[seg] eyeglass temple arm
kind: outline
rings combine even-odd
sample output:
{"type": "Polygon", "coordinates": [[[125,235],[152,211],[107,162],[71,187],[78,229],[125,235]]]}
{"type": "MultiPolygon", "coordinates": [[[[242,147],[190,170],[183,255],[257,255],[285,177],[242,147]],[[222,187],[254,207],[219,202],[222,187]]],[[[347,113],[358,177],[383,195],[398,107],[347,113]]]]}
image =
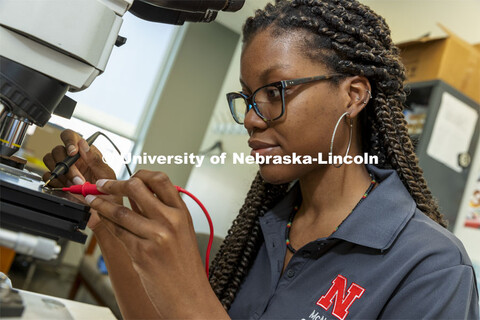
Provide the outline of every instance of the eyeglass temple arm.
{"type": "Polygon", "coordinates": [[[287,88],[291,86],[293,86],[311,82],[315,81],[326,80],[336,77],[340,76],[344,76],[341,74],[334,74],[330,75],[325,75],[312,77],[300,78],[301,79],[287,80],[281,81],[284,87],[287,88]]]}

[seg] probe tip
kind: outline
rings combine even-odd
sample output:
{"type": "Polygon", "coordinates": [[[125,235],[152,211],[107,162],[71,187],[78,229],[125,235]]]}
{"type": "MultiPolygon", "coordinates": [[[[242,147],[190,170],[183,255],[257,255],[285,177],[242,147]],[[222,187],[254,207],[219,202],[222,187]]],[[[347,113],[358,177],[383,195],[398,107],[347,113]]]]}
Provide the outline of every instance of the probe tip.
{"type": "Polygon", "coordinates": [[[53,177],[51,177],[51,178],[47,180],[43,187],[46,188],[44,187],[48,187],[47,186],[53,179],[53,177]]]}

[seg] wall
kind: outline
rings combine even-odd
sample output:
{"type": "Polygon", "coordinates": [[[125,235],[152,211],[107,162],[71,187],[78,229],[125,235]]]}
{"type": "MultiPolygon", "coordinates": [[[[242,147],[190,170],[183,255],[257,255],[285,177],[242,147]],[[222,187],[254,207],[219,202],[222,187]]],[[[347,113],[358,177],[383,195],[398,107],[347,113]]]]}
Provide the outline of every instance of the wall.
{"type": "MultiPolygon", "coordinates": [[[[231,116],[225,96],[226,92],[239,91],[239,65],[241,50],[241,44],[239,42],[217,99],[213,116],[208,126],[207,133],[203,142],[201,150],[208,150],[216,141],[221,141],[225,152],[229,155],[223,165],[204,164],[202,167],[193,169],[186,188],[200,199],[206,207],[212,218],[216,235],[225,237],[233,219],[237,215],[252,181],[258,168],[256,165],[233,165],[230,157],[233,152],[250,154],[250,149],[247,144],[248,137],[243,127],[235,123],[231,116]]],[[[193,201],[185,199],[193,219],[196,231],[208,233],[208,225],[203,213],[193,201]]]]}
{"type": "MultiPolygon", "coordinates": [[[[212,115],[213,109],[217,100],[217,94],[220,90],[238,40],[240,36],[216,22],[209,24],[188,24],[180,47],[160,97],[148,128],[140,154],[147,153],[151,155],[181,155],[186,152],[197,154],[199,150],[208,124],[212,115]]],[[[158,170],[167,173],[174,183],[181,186],[185,185],[192,169],[192,165],[147,165],[141,164],[136,169],[158,170]]]]}
{"type": "Polygon", "coordinates": [[[438,36],[446,34],[436,25],[439,22],[468,42],[473,43],[480,43],[480,19],[478,19],[480,12],[480,1],[476,0],[392,0],[388,1],[380,0],[361,0],[361,2],[369,6],[374,10],[385,18],[392,32],[392,37],[395,43],[419,37],[428,33],[432,36],[438,36]]]}
{"type": "MultiPolygon", "coordinates": [[[[403,41],[421,36],[429,32],[433,36],[444,35],[443,31],[435,24],[440,22],[467,41],[471,43],[480,43],[480,19],[478,19],[480,12],[480,1],[476,0],[373,0],[358,0],[362,3],[368,6],[385,18],[392,31],[392,37],[395,42],[403,41]]],[[[267,2],[274,2],[271,0],[247,0],[244,6],[238,13],[220,13],[216,21],[220,22],[239,33],[243,24],[247,17],[251,16],[257,8],[263,8],[267,2]]]]}

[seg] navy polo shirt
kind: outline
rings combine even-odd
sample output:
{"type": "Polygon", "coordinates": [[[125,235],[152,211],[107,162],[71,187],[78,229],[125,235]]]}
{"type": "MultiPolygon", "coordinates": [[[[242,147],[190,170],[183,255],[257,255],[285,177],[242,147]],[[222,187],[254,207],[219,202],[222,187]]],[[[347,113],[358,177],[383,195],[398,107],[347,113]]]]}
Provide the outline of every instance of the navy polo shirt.
{"type": "Polygon", "coordinates": [[[282,275],[282,269],[286,252],[285,237],[286,224],[299,193],[299,186],[294,187],[280,203],[259,219],[265,240],[229,311],[229,315],[234,319],[303,319],[307,320],[366,319],[479,319],[478,291],[472,266],[464,247],[455,236],[422,213],[418,208],[394,170],[379,169],[374,166],[367,166],[380,183],[357,207],[331,236],[308,243],[294,254],[282,275]]]}

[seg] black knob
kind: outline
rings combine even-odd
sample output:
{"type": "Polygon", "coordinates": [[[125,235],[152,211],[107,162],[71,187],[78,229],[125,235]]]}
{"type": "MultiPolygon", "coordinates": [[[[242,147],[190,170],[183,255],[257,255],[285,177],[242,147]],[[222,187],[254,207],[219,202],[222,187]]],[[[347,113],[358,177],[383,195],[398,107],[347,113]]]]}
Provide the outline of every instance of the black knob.
{"type": "Polygon", "coordinates": [[[125,44],[127,40],[127,38],[122,36],[118,35],[115,43],[115,46],[119,47],[125,44]]]}

